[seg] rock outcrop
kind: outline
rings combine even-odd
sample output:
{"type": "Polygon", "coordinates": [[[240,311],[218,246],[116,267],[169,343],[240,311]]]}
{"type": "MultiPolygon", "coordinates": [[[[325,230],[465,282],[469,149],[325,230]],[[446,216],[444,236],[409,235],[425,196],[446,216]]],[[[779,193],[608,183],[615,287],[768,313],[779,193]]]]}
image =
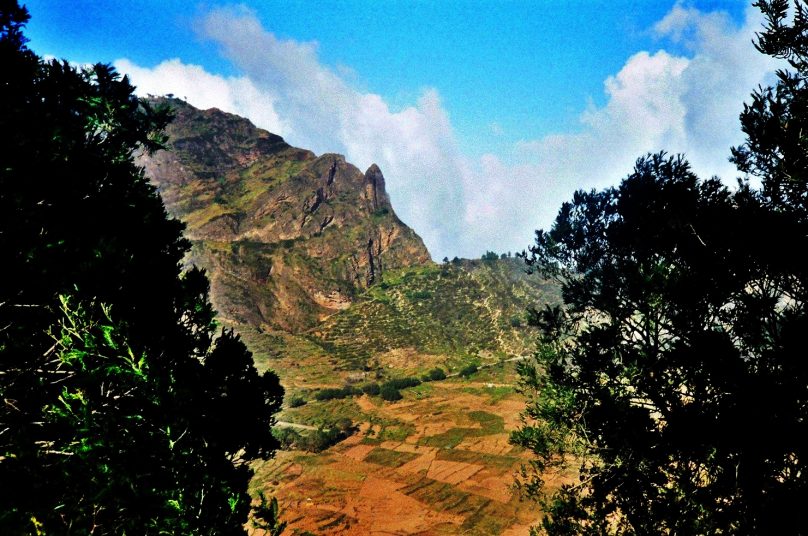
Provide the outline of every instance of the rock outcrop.
{"type": "Polygon", "coordinates": [[[255,127],[248,120],[214,109],[201,111],[178,99],[157,99],[173,108],[176,116],[168,129],[170,150],[140,157],[141,164],[161,193],[169,213],[185,222],[193,248],[189,261],[206,268],[211,280],[211,298],[223,320],[257,327],[295,331],[305,330],[347,305],[364,289],[383,280],[385,270],[431,263],[429,254],[419,236],[397,218],[391,204],[381,170],[374,164],[364,173],[335,153],[318,156],[309,151],[290,146],[280,137],[255,127]]]}

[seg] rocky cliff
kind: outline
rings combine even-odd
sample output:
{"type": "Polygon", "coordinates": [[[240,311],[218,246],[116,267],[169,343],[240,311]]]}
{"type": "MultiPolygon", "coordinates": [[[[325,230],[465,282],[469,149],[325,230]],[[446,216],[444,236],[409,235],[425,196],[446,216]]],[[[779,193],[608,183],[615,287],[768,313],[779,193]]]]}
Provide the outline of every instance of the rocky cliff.
{"type": "Polygon", "coordinates": [[[187,224],[186,236],[194,243],[190,261],[209,270],[212,300],[223,321],[263,328],[299,332],[348,307],[363,290],[384,280],[385,271],[432,263],[428,252],[419,236],[397,218],[389,200],[381,170],[374,164],[364,173],[337,154],[318,155],[289,145],[280,137],[255,127],[248,120],[213,109],[201,111],[178,99],[157,99],[157,103],[172,106],[176,116],[168,130],[170,149],[140,159],[148,175],[157,186],[170,213],[187,224]]]}

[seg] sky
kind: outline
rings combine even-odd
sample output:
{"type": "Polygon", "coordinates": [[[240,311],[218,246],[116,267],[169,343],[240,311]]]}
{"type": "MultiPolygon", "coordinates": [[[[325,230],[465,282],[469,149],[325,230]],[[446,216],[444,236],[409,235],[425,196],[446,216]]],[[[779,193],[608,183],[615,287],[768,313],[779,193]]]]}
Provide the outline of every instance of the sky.
{"type": "Polygon", "coordinates": [[[344,0],[338,1],[258,0],[239,3],[139,0],[35,0],[25,2],[32,16],[25,33],[34,52],[79,63],[109,62],[131,79],[140,95],[173,93],[200,108],[216,108],[247,117],[258,126],[283,136],[290,144],[322,153],[340,153],[363,171],[374,162],[382,169],[393,206],[400,218],[421,235],[435,260],[455,256],[475,258],[487,250],[521,252],[531,244],[535,228],[549,229],[561,204],[577,190],[613,186],[630,173],[637,158],[649,152],[684,153],[700,177],[718,176],[733,185],[739,174],[729,162],[730,147],[744,143],[738,116],[754,88],[771,83],[778,64],[754,50],[753,41],[763,22],[758,11],[743,1],[581,0],[344,0]]]}

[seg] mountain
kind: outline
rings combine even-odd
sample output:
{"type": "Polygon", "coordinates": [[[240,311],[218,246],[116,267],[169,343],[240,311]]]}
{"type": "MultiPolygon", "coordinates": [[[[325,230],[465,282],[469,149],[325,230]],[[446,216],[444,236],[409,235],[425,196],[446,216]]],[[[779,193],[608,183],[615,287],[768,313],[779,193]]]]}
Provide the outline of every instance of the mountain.
{"type": "Polygon", "coordinates": [[[187,223],[186,236],[194,243],[190,261],[209,270],[212,300],[222,320],[267,329],[277,328],[294,332],[308,329],[335,312],[347,308],[364,289],[383,280],[386,271],[430,263],[430,256],[419,236],[399,220],[392,208],[381,170],[374,164],[364,173],[334,153],[317,157],[311,152],[288,145],[281,137],[255,127],[246,119],[214,109],[199,110],[179,99],[153,99],[153,104],[171,106],[176,117],[167,130],[171,149],[140,157],[140,162],[159,190],[169,213],[187,223]]]}
{"type": "Polygon", "coordinates": [[[198,110],[179,99],[153,99],[153,104],[173,107],[176,118],[168,129],[170,149],[139,158],[170,213],[185,222],[192,250],[185,262],[206,268],[211,281],[211,298],[220,322],[237,330],[253,353],[258,368],[274,368],[287,392],[287,405],[279,415],[277,432],[288,440],[273,460],[256,463],[251,490],[277,497],[290,531],[296,534],[348,535],[380,532],[403,534],[525,534],[539,514],[510,487],[513,473],[526,461],[524,452],[507,441],[524,405],[515,368],[533,349],[535,333],[525,325],[525,308],[559,300],[558,287],[536,275],[528,276],[520,259],[457,260],[442,264],[434,263],[419,236],[396,217],[381,170],[374,164],[364,173],[335,154],[318,155],[290,146],[280,137],[255,127],[245,119],[216,110],[198,110]],[[434,379],[400,391],[401,401],[393,403],[358,391],[405,377],[434,379]],[[321,453],[304,451],[338,427],[353,433],[321,453]],[[438,366],[446,372],[443,380],[430,377],[438,366]],[[328,391],[348,393],[333,399],[328,391]]]}

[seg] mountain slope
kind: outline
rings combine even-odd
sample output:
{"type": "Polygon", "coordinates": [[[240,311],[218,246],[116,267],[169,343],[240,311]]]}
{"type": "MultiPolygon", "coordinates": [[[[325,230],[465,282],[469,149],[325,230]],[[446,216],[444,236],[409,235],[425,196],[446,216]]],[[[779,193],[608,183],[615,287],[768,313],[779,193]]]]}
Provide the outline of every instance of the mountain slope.
{"type": "Polygon", "coordinates": [[[289,397],[279,420],[299,431],[308,429],[315,439],[339,423],[352,425],[353,436],[321,453],[303,452],[295,441],[273,460],[257,464],[252,490],[278,497],[291,532],[337,535],[367,534],[381,527],[414,534],[522,534],[538,514],[510,488],[511,476],[524,461],[524,453],[508,443],[509,431],[517,425],[524,402],[517,389],[516,362],[533,349],[533,332],[524,326],[525,308],[558,300],[558,288],[536,276],[527,276],[519,259],[459,260],[441,265],[433,263],[420,238],[394,215],[381,172],[375,165],[363,173],[334,153],[321,156],[289,146],[282,138],[253,126],[249,121],[217,110],[200,111],[176,99],[155,99],[174,108],[177,118],[169,128],[171,150],[140,158],[171,214],[183,220],[194,249],[186,261],[207,268],[211,281],[213,302],[223,324],[236,328],[253,354],[258,367],[276,370],[289,397]],[[439,366],[445,370],[448,378],[401,390],[402,401],[393,403],[368,395],[329,399],[319,396],[328,389],[379,383],[406,376],[421,377],[439,366]]]}
{"type": "Polygon", "coordinates": [[[459,355],[498,354],[519,355],[529,352],[533,345],[533,333],[526,329],[525,311],[528,307],[555,300],[558,296],[555,287],[536,277],[527,277],[523,263],[516,258],[491,261],[463,261],[459,263],[408,269],[390,273],[385,281],[371,288],[348,309],[327,319],[314,331],[315,339],[345,360],[353,360],[358,364],[379,354],[398,349],[412,349],[418,352],[439,355],[459,355]]]}
{"type": "Polygon", "coordinates": [[[212,300],[223,320],[262,328],[298,331],[309,328],[336,311],[346,308],[362,290],[383,279],[385,271],[430,263],[430,256],[419,236],[397,218],[389,201],[382,172],[374,164],[363,174],[340,155],[328,154],[317,157],[312,152],[288,146],[282,138],[253,126],[248,120],[214,109],[201,111],[178,99],[155,99],[156,104],[169,104],[177,116],[168,129],[171,150],[140,158],[147,174],[157,186],[170,213],[187,223],[186,236],[195,244],[190,261],[207,268],[211,279],[212,300]]]}

